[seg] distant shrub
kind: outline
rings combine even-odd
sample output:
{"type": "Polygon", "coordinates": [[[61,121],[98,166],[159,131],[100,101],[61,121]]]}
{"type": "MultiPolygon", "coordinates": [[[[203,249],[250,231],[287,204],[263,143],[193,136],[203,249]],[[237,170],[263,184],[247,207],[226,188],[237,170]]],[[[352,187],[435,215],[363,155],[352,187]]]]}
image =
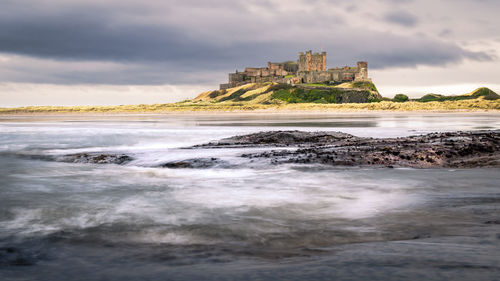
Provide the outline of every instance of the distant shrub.
{"type": "Polygon", "coordinates": [[[407,95],[403,94],[396,94],[393,99],[394,102],[405,102],[409,100],[409,97],[407,95]]]}
{"type": "Polygon", "coordinates": [[[415,100],[421,102],[439,101],[440,98],[444,97],[444,96],[436,94],[430,93],[431,94],[427,94],[418,99],[415,100]]]}

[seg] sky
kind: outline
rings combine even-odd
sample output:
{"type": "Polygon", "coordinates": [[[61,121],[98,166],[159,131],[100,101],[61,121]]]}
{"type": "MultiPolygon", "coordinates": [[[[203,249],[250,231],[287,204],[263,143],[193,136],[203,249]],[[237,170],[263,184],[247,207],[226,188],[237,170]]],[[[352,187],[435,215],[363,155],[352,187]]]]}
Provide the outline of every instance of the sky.
{"type": "Polygon", "coordinates": [[[0,0],[0,106],[6,107],[34,105],[102,105],[167,103],[192,98],[202,91],[218,88],[218,84],[227,82],[227,73],[249,66],[264,66],[270,61],[296,60],[299,51],[327,51],[327,67],[355,65],[357,61],[368,61],[369,74],[383,96],[391,97],[398,93],[405,93],[412,97],[419,97],[426,93],[462,94],[484,85],[500,94],[500,0],[359,0],[355,1],[325,0],[173,0],[164,1],[142,0],[0,0]]]}

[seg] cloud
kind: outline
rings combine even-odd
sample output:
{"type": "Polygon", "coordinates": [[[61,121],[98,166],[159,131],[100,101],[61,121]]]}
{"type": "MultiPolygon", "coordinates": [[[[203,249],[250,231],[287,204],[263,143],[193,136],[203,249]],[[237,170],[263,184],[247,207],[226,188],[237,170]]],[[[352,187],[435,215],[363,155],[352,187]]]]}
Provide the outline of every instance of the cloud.
{"type": "MultiPolygon", "coordinates": [[[[483,61],[494,59],[491,55],[481,51],[471,51],[451,41],[442,41],[438,38],[391,32],[358,16],[362,8],[378,6],[367,0],[351,10],[339,1],[316,0],[312,2],[303,0],[279,1],[275,0],[237,1],[228,0],[202,1],[189,0],[153,1],[124,0],[120,1],[73,1],[51,0],[40,1],[6,0],[0,12],[0,52],[7,61],[0,61],[0,81],[67,84],[91,83],[98,84],[156,84],[213,83],[215,79],[225,80],[228,72],[248,66],[263,66],[269,61],[295,60],[298,51],[320,49],[327,51],[330,66],[353,64],[359,60],[368,60],[372,69],[384,69],[396,67],[415,67],[419,65],[446,65],[467,60],[483,61]],[[346,14],[346,8],[353,14],[346,14]]],[[[401,11],[386,13],[383,20],[404,27],[419,27],[416,15],[401,11]]]]}
{"type": "Polygon", "coordinates": [[[408,27],[413,27],[417,25],[418,21],[417,17],[407,12],[403,11],[392,11],[386,14],[385,13],[384,19],[388,22],[408,27]]]}
{"type": "Polygon", "coordinates": [[[447,37],[453,34],[453,31],[451,30],[452,29],[447,28],[443,29],[440,33],[439,31],[439,36],[443,37],[447,37]]]}

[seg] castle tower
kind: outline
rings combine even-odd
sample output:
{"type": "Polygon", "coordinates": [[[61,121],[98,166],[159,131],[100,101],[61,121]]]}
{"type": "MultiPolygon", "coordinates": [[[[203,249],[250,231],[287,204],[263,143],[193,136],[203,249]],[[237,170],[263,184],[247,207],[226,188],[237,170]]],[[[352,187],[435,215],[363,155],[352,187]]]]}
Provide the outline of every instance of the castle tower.
{"type": "Polygon", "coordinates": [[[359,61],[361,62],[357,62],[357,65],[358,71],[355,75],[355,80],[358,81],[369,80],[368,75],[368,63],[364,61],[359,61]]]}
{"type": "Polygon", "coordinates": [[[322,71],[326,71],[326,52],[323,52],[321,53],[322,57],[322,71]]]}
{"type": "Polygon", "coordinates": [[[311,71],[311,67],[312,55],[312,51],[310,50],[306,52],[306,69],[307,71],[311,71]]]}
{"type": "Polygon", "coordinates": [[[297,62],[298,64],[298,71],[325,71],[326,69],[326,52],[318,53],[314,53],[310,50],[304,54],[303,52],[299,52],[299,57],[297,62]]]}
{"type": "Polygon", "coordinates": [[[307,69],[307,61],[306,56],[303,52],[299,52],[299,55],[297,63],[298,65],[298,71],[306,71],[307,69]]]}

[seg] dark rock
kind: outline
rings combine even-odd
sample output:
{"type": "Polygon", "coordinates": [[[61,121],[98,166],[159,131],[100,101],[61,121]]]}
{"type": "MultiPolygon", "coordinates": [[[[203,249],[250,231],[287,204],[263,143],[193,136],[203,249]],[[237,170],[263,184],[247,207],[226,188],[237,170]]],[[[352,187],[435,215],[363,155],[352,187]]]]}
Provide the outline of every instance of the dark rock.
{"type": "Polygon", "coordinates": [[[433,237],[429,234],[418,234],[411,238],[412,239],[414,240],[419,239],[424,239],[433,237]]]}
{"type": "Polygon", "coordinates": [[[196,158],[192,159],[188,159],[179,161],[174,161],[162,164],[160,167],[169,168],[211,168],[216,166],[225,167],[229,164],[225,161],[221,160],[217,158],[196,158]]]}
{"type": "Polygon", "coordinates": [[[106,164],[124,164],[129,162],[133,160],[133,158],[127,155],[123,154],[118,154],[86,153],[79,153],[77,154],[71,154],[56,158],[57,161],[65,162],[82,163],[106,164]]]}
{"type": "Polygon", "coordinates": [[[316,146],[329,143],[348,140],[357,140],[362,139],[352,135],[340,132],[307,132],[295,130],[296,131],[274,131],[262,132],[246,135],[236,136],[228,138],[202,145],[194,146],[197,147],[208,147],[212,148],[223,147],[244,147],[248,146],[252,147],[261,146],[286,146],[293,145],[316,146]]]}

